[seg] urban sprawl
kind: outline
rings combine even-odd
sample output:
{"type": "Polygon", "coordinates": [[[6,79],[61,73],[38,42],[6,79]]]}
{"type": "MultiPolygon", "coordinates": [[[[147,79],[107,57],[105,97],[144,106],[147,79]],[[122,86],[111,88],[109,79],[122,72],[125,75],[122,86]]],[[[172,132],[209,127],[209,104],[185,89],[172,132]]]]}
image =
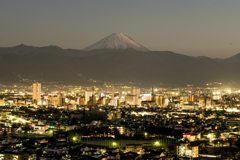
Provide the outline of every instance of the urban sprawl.
{"type": "Polygon", "coordinates": [[[0,160],[11,159],[25,159],[29,160],[58,159],[66,160],[75,159],[127,160],[136,159],[163,159],[240,159],[240,89],[224,87],[221,83],[210,83],[200,87],[190,85],[180,88],[163,88],[156,87],[142,88],[135,86],[129,86],[117,84],[106,84],[100,87],[96,86],[87,87],[83,86],[47,85],[36,82],[28,85],[18,85],[8,86],[2,85],[0,88],[0,136],[1,140],[0,149],[0,160]]]}

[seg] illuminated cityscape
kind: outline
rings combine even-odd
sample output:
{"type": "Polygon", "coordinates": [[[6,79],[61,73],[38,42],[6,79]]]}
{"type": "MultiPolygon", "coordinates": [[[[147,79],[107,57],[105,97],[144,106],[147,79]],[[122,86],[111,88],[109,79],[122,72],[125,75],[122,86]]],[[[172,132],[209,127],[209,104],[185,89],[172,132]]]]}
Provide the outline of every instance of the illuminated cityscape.
{"type": "Polygon", "coordinates": [[[115,84],[106,84],[100,87],[94,86],[49,86],[36,82],[31,86],[2,86],[0,97],[1,113],[1,131],[2,137],[1,152],[3,156],[10,156],[19,158],[26,157],[33,159],[41,158],[50,159],[57,157],[61,157],[67,159],[85,158],[90,157],[100,159],[120,159],[130,157],[146,159],[182,158],[203,159],[213,158],[217,159],[226,158],[239,158],[239,149],[240,121],[239,117],[240,113],[240,90],[236,88],[226,88],[220,83],[207,84],[203,87],[195,87],[191,85],[181,88],[156,88],[158,87],[144,88],[115,84]],[[39,100],[36,104],[36,94],[39,94],[39,100]]]}
{"type": "Polygon", "coordinates": [[[76,1],[52,0],[9,0],[0,2],[0,160],[240,160],[240,40],[239,1],[215,0],[114,0],[80,0],[76,1]]]}

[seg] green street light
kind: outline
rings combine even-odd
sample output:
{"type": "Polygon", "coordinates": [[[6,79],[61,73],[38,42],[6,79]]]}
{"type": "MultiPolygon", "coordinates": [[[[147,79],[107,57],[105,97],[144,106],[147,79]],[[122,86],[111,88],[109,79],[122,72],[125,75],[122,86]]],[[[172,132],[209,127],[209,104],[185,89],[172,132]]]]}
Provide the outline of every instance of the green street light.
{"type": "Polygon", "coordinates": [[[70,139],[73,143],[77,143],[80,142],[80,136],[78,135],[74,135],[70,137],[70,139]]]}
{"type": "Polygon", "coordinates": [[[161,143],[159,141],[155,141],[154,144],[155,147],[160,147],[161,143]]]}
{"type": "Polygon", "coordinates": [[[73,136],[72,138],[73,142],[76,142],[78,138],[76,137],[78,136],[73,136]]]}
{"type": "Polygon", "coordinates": [[[48,135],[52,136],[54,132],[52,129],[48,131],[48,135]]]}
{"type": "Polygon", "coordinates": [[[112,142],[112,147],[117,147],[118,143],[117,145],[117,142],[112,142]]]}

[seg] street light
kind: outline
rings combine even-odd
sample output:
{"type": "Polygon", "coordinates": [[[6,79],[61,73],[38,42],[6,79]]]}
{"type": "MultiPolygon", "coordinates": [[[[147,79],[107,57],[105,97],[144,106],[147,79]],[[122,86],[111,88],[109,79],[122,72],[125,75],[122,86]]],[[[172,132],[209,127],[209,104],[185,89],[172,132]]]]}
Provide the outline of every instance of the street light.
{"type": "Polygon", "coordinates": [[[115,147],[113,148],[117,147],[118,143],[117,145],[117,142],[112,142],[112,147],[115,147]]]}
{"type": "Polygon", "coordinates": [[[75,136],[71,139],[75,142],[77,141],[77,137],[75,136]]]}
{"type": "Polygon", "coordinates": [[[160,141],[155,141],[154,144],[155,147],[160,147],[161,144],[160,141]]]}
{"type": "Polygon", "coordinates": [[[70,140],[74,143],[76,143],[80,141],[80,136],[78,135],[75,135],[71,136],[70,140]]]}
{"type": "Polygon", "coordinates": [[[146,138],[148,137],[148,133],[146,132],[144,132],[145,139],[146,138]]]}
{"type": "Polygon", "coordinates": [[[48,131],[49,136],[53,136],[54,131],[52,129],[48,131]]]}

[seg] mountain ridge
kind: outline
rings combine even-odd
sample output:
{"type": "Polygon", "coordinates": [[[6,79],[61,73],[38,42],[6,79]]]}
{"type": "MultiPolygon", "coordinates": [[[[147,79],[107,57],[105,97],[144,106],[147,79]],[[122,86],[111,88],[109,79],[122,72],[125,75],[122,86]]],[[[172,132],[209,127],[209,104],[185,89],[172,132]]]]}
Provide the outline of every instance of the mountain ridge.
{"type": "Polygon", "coordinates": [[[192,56],[185,55],[169,51],[150,51],[144,52],[131,49],[116,50],[114,49],[105,49],[88,51],[84,50],[64,49],[60,47],[55,47],[47,46],[43,47],[25,46],[21,49],[14,47],[0,47],[0,71],[4,76],[0,76],[0,83],[21,82],[25,79],[41,81],[42,82],[57,82],[69,84],[75,84],[92,83],[93,81],[102,82],[118,82],[125,83],[132,82],[140,84],[150,84],[148,85],[161,84],[179,85],[186,84],[201,84],[207,82],[219,81],[226,82],[235,80],[237,84],[240,83],[240,76],[238,73],[240,66],[240,58],[238,55],[234,60],[229,60],[229,58],[221,59],[216,59],[208,57],[201,58],[192,56]]]}

